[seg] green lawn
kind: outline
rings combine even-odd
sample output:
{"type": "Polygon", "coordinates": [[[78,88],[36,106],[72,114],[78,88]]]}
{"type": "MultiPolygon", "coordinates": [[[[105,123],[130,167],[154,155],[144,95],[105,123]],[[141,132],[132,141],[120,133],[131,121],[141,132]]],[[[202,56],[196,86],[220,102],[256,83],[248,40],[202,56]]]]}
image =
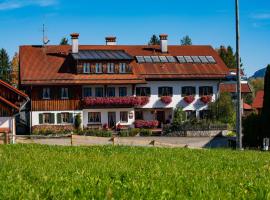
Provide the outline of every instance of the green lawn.
{"type": "Polygon", "coordinates": [[[106,146],[102,147],[61,147],[30,145],[22,145],[6,146],[0,145],[0,199],[125,199],[248,199],[270,199],[270,154],[266,153],[249,151],[241,152],[226,150],[199,150],[155,148],[123,147],[106,146]]]}

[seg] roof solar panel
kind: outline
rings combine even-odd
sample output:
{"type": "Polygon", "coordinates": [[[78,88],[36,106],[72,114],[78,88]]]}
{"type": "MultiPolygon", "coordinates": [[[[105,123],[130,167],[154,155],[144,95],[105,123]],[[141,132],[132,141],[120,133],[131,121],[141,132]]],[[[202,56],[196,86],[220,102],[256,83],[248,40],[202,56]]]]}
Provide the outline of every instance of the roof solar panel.
{"type": "Polygon", "coordinates": [[[209,63],[205,56],[199,56],[200,59],[202,63],[209,63]]]}
{"type": "Polygon", "coordinates": [[[194,62],[197,63],[201,63],[201,61],[198,56],[191,56],[194,62]]]}
{"type": "Polygon", "coordinates": [[[160,61],[163,63],[167,63],[168,61],[166,57],[167,56],[159,56],[160,61]]]}
{"type": "Polygon", "coordinates": [[[159,56],[151,56],[151,57],[153,61],[153,62],[157,63],[161,63],[160,62],[159,56]]]}
{"type": "Polygon", "coordinates": [[[178,61],[181,63],[186,63],[187,62],[184,57],[185,56],[177,56],[178,61]]]}
{"type": "Polygon", "coordinates": [[[144,58],[145,62],[152,63],[153,62],[151,58],[151,56],[144,56],[144,58]]]}
{"type": "Polygon", "coordinates": [[[193,63],[193,61],[191,57],[192,56],[184,56],[185,59],[187,63],[193,63]]]}
{"type": "Polygon", "coordinates": [[[140,63],[144,63],[145,61],[143,56],[136,56],[137,62],[140,63]]]}
{"type": "Polygon", "coordinates": [[[177,62],[177,61],[174,56],[166,56],[167,60],[171,63],[177,62]]]}
{"type": "Polygon", "coordinates": [[[206,56],[207,60],[211,63],[216,63],[215,58],[214,60],[213,56],[206,56]]]}

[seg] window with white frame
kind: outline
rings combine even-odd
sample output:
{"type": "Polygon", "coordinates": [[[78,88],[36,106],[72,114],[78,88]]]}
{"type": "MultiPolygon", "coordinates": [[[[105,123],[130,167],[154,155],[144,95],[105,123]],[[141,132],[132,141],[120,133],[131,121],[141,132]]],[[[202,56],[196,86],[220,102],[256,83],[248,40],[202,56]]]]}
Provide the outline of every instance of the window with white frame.
{"type": "Polygon", "coordinates": [[[114,73],[115,69],[114,63],[108,63],[107,66],[107,72],[110,73],[114,73]]]}
{"type": "Polygon", "coordinates": [[[61,88],[61,99],[68,99],[69,97],[68,91],[69,93],[68,88],[61,88]]]}
{"type": "Polygon", "coordinates": [[[71,121],[70,117],[70,113],[61,113],[61,123],[70,123],[71,121]]]}
{"type": "Polygon", "coordinates": [[[102,63],[96,63],[96,73],[102,73],[102,63]]]}
{"type": "Polygon", "coordinates": [[[96,87],[95,90],[95,97],[103,97],[104,95],[103,91],[103,87],[96,87]]]}
{"type": "Polygon", "coordinates": [[[101,123],[101,113],[99,112],[89,112],[88,115],[88,123],[101,123]]]}
{"type": "Polygon", "coordinates": [[[43,99],[50,99],[50,88],[43,88],[43,96],[42,94],[43,99]]]}
{"type": "Polygon", "coordinates": [[[171,87],[159,87],[158,89],[158,93],[159,97],[162,96],[173,96],[173,88],[171,87]]]}
{"type": "Polygon", "coordinates": [[[119,72],[122,73],[126,73],[126,63],[120,63],[119,66],[119,72]]]}
{"type": "Polygon", "coordinates": [[[119,97],[123,97],[127,96],[127,87],[119,87],[119,97]]]}
{"type": "Polygon", "coordinates": [[[120,112],[120,122],[125,123],[129,122],[128,121],[128,112],[120,112]]]}
{"type": "Polygon", "coordinates": [[[83,97],[91,97],[92,95],[92,88],[90,87],[84,87],[83,90],[83,97]]]}
{"type": "Polygon", "coordinates": [[[83,63],[83,73],[90,73],[90,63],[83,63]]]}
{"type": "Polygon", "coordinates": [[[199,95],[202,96],[213,95],[213,87],[211,86],[202,86],[200,87],[199,88],[199,95]]]}
{"type": "Polygon", "coordinates": [[[115,97],[115,88],[113,87],[108,87],[107,90],[107,97],[115,97]]]}

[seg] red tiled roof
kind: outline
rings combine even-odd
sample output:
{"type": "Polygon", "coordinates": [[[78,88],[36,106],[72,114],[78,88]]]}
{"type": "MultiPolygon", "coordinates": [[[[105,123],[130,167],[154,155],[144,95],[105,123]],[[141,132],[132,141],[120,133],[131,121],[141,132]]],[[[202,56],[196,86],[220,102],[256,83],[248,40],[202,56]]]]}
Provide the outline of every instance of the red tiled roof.
{"type": "MultiPolygon", "coordinates": [[[[235,93],[236,91],[236,84],[232,83],[221,83],[220,86],[220,92],[224,92],[235,93]]],[[[241,93],[252,93],[251,89],[248,83],[245,83],[241,84],[241,93]]]]}
{"type": "Polygon", "coordinates": [[[264,95],[264,91],[258,91],[252,105],[253,108],[259,109],[263,108],[264,95]]]}
{"type": "Polygon", "coordinates": [[[0,81],[0,85],[2,85],[14,92],[23,97],[28,98],[28,96],[26,94],[12,86],[5,82],[1,80],[0,81]]]}
{"type": "Polygon", "coordinates": [[[248,105],[250,104],[244,103],[243,105],[243,109],[246,110],[252,110],[252,106],[248,105]]]}
{"type": "Polygon", "coordinates": [[[20,76],[22,85],[39,84],[70,84],[113,83],[144,83],[145,79],[158,79],[162,78],[168,79],[172,78],[187,79],[223,79],[229,73],[229,69],[225,65],[214,49],[210,46],[168,46],[168,54],[160,53],[160,46],[149,46],[145,45],[131,46],[117,45],[113,46],[101,45],[83,45],[79,46],[79,50],[123,50],[127,53],[132,56],[161,55],[167,55],[176,56],[180,55],[193,56],[213,56],[217,62],[216,64],[193,64],[187,63],[183,64],[177,63],[165,63],[161,64],[147,63],[138,63],[134,60],[130,64],[133,70],[133,74],[124,75],[122,74],[107,74],[97,75],[93,74],[85,75],[86,74],[79,75],[71,72],[67,72],[67,68],[74,71],[74,67],[71,60],[67,59],[69,54],[71,51],[71,46],[67,45],[60,45],[56,46],[47,46],[43,48],[39,46],[20,46],[20,76]]]}

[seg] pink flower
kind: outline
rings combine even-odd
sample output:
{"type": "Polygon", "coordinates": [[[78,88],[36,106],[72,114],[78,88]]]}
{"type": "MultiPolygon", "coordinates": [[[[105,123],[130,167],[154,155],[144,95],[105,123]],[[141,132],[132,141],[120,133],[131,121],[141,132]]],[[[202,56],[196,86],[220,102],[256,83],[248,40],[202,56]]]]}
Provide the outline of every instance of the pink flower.
{"type": "Polygon", "coordinates": [[[135,128],[156,128],[158,126],[159,122],[156,120],[149,121],[143,120],[136,120],[135,123],[135,128]]]}
{"type": "Polygon", "coordinates": [[[184,99],[185,102],[189,104],[191,104],[195,99],[196,98],[192,95],[188,95],[190,96],[185,96],[184,99]]]}
{"type": "Polygon", "coordinates": [[[205,95],[207,96],[202,96],[200,100],[205,104],[207,104],[212,101],[212,96],[210,95],[205,95]]]}
{"type": "Polygon", "coordinates": [[[172,97],[170,96],[162,96],[160,99],[163,103],[167,105],[171,103],[172,101],[172,97]]]}

